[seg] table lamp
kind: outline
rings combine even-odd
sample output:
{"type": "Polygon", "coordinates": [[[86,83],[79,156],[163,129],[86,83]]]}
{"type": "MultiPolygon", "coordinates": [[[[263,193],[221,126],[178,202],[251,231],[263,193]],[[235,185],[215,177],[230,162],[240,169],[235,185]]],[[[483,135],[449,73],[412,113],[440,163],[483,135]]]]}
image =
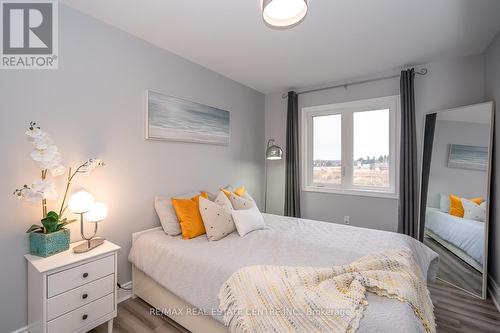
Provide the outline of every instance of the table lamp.
{"type": "Polygon", "coordinates": [[[94,197],[89,193],[82,190],[72,195],[68,202],[68,208],[74,213],[80,215],[81,237],[85,242],[73,248],[73,252],[78,253],[84,253],[104,243],[104,238],[94,238],[97,233],[98,223],[102,221],[107,217],[108,209],[103,203],[96,203],[94,197]],[[86,237],[84,233],[84,228],[83,224],[84,218],[84,214],[88,222],[94,223],[94,234],[90,237],[86,237]]]}

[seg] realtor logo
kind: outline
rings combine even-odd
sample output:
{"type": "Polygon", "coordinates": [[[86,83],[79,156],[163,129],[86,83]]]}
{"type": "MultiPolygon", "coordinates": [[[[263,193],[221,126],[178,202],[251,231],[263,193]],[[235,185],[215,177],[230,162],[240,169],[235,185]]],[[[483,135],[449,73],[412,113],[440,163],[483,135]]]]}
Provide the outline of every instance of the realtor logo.
{"type": "Polygon", "coordinates": [[[0,15],[2,23],[1,43],[0,56],[1,57],[0,68],[5,69],[57,69],[58,63],[58,21],[57,0],[42,0],[22,1],[2,0],[0,3],[0,15]]]}

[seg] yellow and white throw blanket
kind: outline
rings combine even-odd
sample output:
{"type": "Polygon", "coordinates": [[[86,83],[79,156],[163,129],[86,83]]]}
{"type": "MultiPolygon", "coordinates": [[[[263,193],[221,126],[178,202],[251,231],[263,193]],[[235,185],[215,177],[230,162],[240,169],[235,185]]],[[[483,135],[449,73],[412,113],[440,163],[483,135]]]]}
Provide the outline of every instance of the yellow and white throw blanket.
{"type": "Polygon", "coordinates": [[[365,308],[368,304],[366,297],[366,291],[407,303],[413,310],[427,332],[435,332],[436,328],[434,319],[432,302],[421,272],[409,249],[385,251],[365,256],[350,264],[328,268],[302,267],[260,266],[244,267],[233,274],[222,286],[219,293],[220,307],[224,314],[224,322],[231,332],[342,332],[356,332],[365,308]]]}

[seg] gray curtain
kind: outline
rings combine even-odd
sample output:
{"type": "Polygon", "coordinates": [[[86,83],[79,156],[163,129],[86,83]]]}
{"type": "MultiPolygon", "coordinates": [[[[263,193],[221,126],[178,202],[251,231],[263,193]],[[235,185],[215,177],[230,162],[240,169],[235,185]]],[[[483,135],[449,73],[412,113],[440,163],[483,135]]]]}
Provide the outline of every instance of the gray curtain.
{"type": "Polygon", "coordinates": [[[420,209],[420,223],[418,239],[423,242],[425,223],[425,216],[426,212],[429,178],[432,156],[432,152],[435,129],[437,114],[433,113],[426,116],[423,147],[422,166],[421,192],[420,209]]]}
{"type": "Polygon", "coordinates": [[[292,91],[288,93],[287,121],[286,132],[286,145],[285,164],[286,168],[285,187],[285,194],[284,215],[292,217],[301,217],[300,206],[300,196],[299,159],[299,134],[298,101],[298,94],[292,91]]]}
{"type": "Polygon", "coordinates": [[[412,69],[401,71],[400,84],[401,108],[401,126],[400,159],[400,177],[399,200],[398,223],[398,232],[408,235],[414,238],[418,238],[418,188],[417,165],[416,140],[415,115],[414,79],[415,73],[413,67],[412,69]]]}

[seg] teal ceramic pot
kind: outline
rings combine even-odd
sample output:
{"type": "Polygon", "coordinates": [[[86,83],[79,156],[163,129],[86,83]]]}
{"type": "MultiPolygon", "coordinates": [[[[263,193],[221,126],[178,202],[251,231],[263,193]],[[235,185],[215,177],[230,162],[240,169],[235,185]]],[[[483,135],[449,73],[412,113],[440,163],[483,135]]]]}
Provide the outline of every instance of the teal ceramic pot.
{"type": "Polygon", "coordinates": [[[55,254],[69,249],[70,241],[70,229],[63,229],[53,233],[43,234],[45,233],[32,232],[29,237],[30,241],[30,254],[44,257],[48,257],[55,254]]]}

